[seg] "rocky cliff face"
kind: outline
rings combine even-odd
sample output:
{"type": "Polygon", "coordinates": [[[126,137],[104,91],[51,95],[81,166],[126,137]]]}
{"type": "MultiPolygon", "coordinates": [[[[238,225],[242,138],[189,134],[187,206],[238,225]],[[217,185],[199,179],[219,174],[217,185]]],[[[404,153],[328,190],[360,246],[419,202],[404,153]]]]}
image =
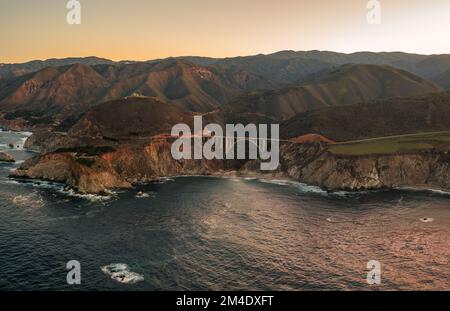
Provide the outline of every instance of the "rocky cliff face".
{"type": "Polygon", "coordinates": [[[154,181],[161,177],[167,177],[179,175],[202,175],[221,174],[226,171],[238,168],[238,163],[231,162],[198,160],[186,161],[175,161],[170,154],[171,146],[169,140],[156,138],[148,143],[129,145],[122,145],[116,148],[106,147],[92,148],[54,152],[39,156],[27,161],[16,171],[12,175],[13,177],[24,178],[41,179],[65,183],[68,186],[82,193],[102,193],[114,188],[128,188],[132,185],[154,181]]]}
{"type": "Polygon", "coordinates": [[[289,145],[283,147],[282,154],[284,161],[284,169],[289,177],[308,184],[316,185],[331,191],[344,190],[355,191],[388,188],[403,187],[407,186],[450,189],[450,154],[446,151],[432,151],[413,153],[385,155],[343,156],[333,154],[323,147],[298,145],[289,145]]]}
{"type": "MultiPolygon", "coordinates": [[[[26,162],[14,173],[12,177],[33,178],[62,182],[82,193],[102,193],[114,188],[128,188],[136,184],[151,182],[159,178],[181,175],[221,175],[232,172],[239,175],[260,174],[258,161],[239,162],[235,161],[201,160],[177,161],[173,159],[170,152],[171,144],[167,139],[155,138],[149,142],[131,145],[122,145],[107,151],[84,150],[60,152],[54,152],[39,156],[26,162]]],[[[272,176],[288,178],[305,183],[319,186],[330,191],[346,190],[355,191],[411,186],[446,189],[450,189],[450,154],[446,151],[433,151],[411,154],[356,156],[343,156],[332,154],[325,143],[300,144],[289,143],[281,146],[281,163],[279,169],[272,173],[272,176]]]]}
{"type": "Polygon", "coordinates": [[[6,153],[0,152],[0,162],[15,162],[15,159],[10,155],[6,153]]]}

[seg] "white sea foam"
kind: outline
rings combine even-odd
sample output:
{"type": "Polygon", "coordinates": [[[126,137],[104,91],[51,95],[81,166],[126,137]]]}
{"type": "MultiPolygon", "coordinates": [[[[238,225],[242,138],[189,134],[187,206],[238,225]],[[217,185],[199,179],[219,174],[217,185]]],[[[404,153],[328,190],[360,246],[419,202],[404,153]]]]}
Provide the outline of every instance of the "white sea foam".
{"type": "Polygon", "coordinates": [[[429,223],[434,222],[434,218],[421,218],[420,221],[424,223],[429,223]]]}
{"type": "MultiPolygon", "coordinates": [[[[303,183],[292,181],[287,180],[265,179],[258,179],[258,181],[265,183],[273,184],[281,186],[289,186],[294,187],[299,190],[300,193],[312,193],[324,195],[332,195],[333,193],[330,193],[317,186],[308,185],[303,183]]],[[[344,193],[334,193],[334,194],[338,195],[342,195],[344,193]]]]}
{"type": "Polygon", "coordinates": [[[50,189],[70,197],[74,197],[83,199],[88,200],[94,202],[103,202],[112,200],[116,194],[113,192],[109,192],[107,196],[91,194],[82,194],[78,193],[72,189],[66,190],[64,189],[64,185],[59,183],[44,181],[27,180],[21,181],[11,179],[5,181],[5,183],[25,185],[29,185],[36,188],[46,189],[50,189]]]}
{"type": "MultiPolygon", "coordinates": [[[[29,132],[14,132],[8,131],[4,133],[15,133],[19,135],[21,135],[20,136],[19,140],[15,142],[10,144],[13,148],[9,148],[11,149],[20,150],[24,150],[24,145],[26,141],[33,133],[29,132]]],[[[0,144],[0,147],[9,147],[9,144],[0,144]]]]}
{"type": "Polygon", "coordinates": [[[450,192],[442,190],[432,189],[427,190],[433,193],[445,195],[450,195],[450,192]]]}
{"type": "Polygon", "coordinates": [[[173,178],[165,177],[161,177],[157,179],[158,180],[154,182],[156,183],[163,184],[169,182],[173,182],[176,180],[173,178]]]}
{"type": "Polygon", "coordinates": [[[137,195],[136,193],[136,198],[147,198],[151,196],[147,193],[138,193],[137,195]]]}
{"type": "Polygon", "coordinates": [[[153,197],[151,198],[155,197],[155,193],[153,192],[145,193],[147,192],[141,192],[141,191],[137,193],[135,197],[138,198],[146,198],[153,197]]]}
{"type": "Polygon", "coordinates": [[[298,191],[299,194],[313,194],[325,196],[344,197],[342,198],[356,195],[367,194],[373,192],[377,192],[377,190],[371,191],[360,191],[356,192],[342,191],[330,192],[321,188],[317,186],[310,185],[299,182],[287,180],[265,179],[256,179],[260,182],[282,186],[286,186],[295,187],[298,191]]]}
{"type": "Polygon", "coordinates": [[[92,202],[104,202],[112,200],[115,196],[116,195],[115,193],[111,191],[106,195],[86,194],[82,194],[78,193],[72,189],[66,190],[65,191],[63,187],[58,191],[61,193],[68,196],[75,197],[91,201],[92,202]]]}
{"type": "Polygon", "coordinates": [[[311,193],[323,195],[328,195],[333,194],[326,191],[319,187],[305,184],[301,183],[294,183],[295,186],[303,193],[311,193]]]}
{"type": "Polygon", "coordinates": [[[40,208],[45,206],[44,200],[37,194],[35,193],[30,193],[32,194],[25,195],[21,195],[15,196],[12,200],[12,202],[16,205],[20,207],[25,207],[40,208]]]}
{"type": "Polygon", "coordinates": [[[399,187],[395,189],[406,191],[417,192],[426,192],[443,195],[450,195],[450,192],[444,190],[436,189],[428,188],[430,189],[424,188],[405,187],[399,187]]]}
{"type": "Polygon", "coordinates": [[[263,183],[273,184],[283,186],[288,186],[292,184],[290,182],[285,180],[267,179],[259,179],[258,181],[262,182],[263,183]]]}
{"type": "Polygon", "coordinates": [[[101,267],[101,269],[105,274],[110,276],[111,278],[112,279],[118,282],[125,284],[134,284],[139,282],[144,281],[144,277],[142,274],[134,273],[136,272],[131,272],[128,265],[119,263],[120,264],[112,264],[105,266],[101,267]]]}

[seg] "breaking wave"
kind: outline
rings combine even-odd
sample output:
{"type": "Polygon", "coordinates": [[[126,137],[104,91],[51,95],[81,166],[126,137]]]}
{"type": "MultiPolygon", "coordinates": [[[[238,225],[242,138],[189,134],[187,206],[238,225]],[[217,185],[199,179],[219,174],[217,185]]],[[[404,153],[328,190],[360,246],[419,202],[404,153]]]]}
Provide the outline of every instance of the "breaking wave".
{"type": "Polygon", "coordinates": [[[87,200],[93,202],[104,202],[112,200],[116,197],[116,193],[110,191],[108,195],[82,194],[78,193],[72,189],[66,190],[63,184],[53,182],[45,181],[36,181],[28,180],[20,181],[12,179],[4,181],[6,183],[24,185],[29,185],[35,188],[47,189],[55,191],[59,193],[70,197],[74,197],[87,200]]]}
{"type": "Polygon", "coordinates": [[[405,187],[399,187],[398,190],[414,192],[422,192],[435,194],[447,196],[450,196],[450,192],[448,191],[437,189],[427,188],[423,188],[405,187]]]}
{"type": "Polygon", "coordinates": [[[22,207],[41,208],[45,206],[44,200],[39,195],[35,193],[30,193],[32,194],[25,195],[21,195],[15,196],[12,200],[13,203],[17,206],[22,207]]]}
{"type": "Polygon", "coordinates": [[[420,221],[424,223],[429,223],[434,222],[434,218],[421,218],[420,221]]]}
{"type": "Polygon", "coordinates": [[[112,264],[105,266],[101,267],[102,272],[109,276],[114,280],[120,283],[127,284],[134,284],[139,282],[144,281],[144,277],[142,274],[134,273],[136,272],[131,272],[128,265],[119,263],[120,264],[112,264]]]}
{"type": "Polygon", "coordinates": [[[153,198],[157,195],[153,192],[144,192],[140,191],[134,196],[137,198],[153,198]]]}
{"type": "Polygon", "coordinates": [[[173,182],[176,180],[173,178],[165,177],[161,177],[157,179],[157,180],[153,183],[162,184],[169,182],[173,182]]]}

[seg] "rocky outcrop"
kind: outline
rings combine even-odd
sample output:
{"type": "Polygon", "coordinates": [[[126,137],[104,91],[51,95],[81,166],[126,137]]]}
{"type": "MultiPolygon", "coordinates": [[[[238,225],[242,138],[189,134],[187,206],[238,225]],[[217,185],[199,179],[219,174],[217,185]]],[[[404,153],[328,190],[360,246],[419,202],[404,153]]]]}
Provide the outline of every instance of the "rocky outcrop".
{"type": "Polygon", "coordinates": [[[11,163],[15,162],[15,159],[10,155],[6,153],[0,152],[0,162],[9,162],[11,163]]]}
{"type": "Polygon", "coordinates": [[[116,149],[108,148],[106,152],[104,148],[90,148],[50,153],[36,157],[27,161],[10,176],[18,178],[24,178],[41,179],[64,183],[82,193],[102,193],[114,188],[128,188],[136,184],[147,183],[162,177],[181,175],[205,175],[218,174],[238,168],[238,162],[210,161],[203,160],[177,161],[173,159],[170,152],[171,146],[170,142],[165,139],[155,139],[148,143],[121,146],[116,149]]]}
{"type": "MultiPolygon", "coordinates": [[[[136,184],[151,182],[161,177],[184,175],[222,175],[234,172],[239,175],[260,174],[258,161],[249,161],[245,163],[235,161],[201,160],[177,161],[173,159],[170,152],[171,144],[169,140],[156,138],[149,142],[136,145],[122,145],[113,150],[96,154],[94,150],[78,150],[78,152],[54,152],[37,157],[26,162],[14,173],[12,177],[33,178],[62,182],[82,193],[102,193],[114,188],[128,188],[136,184]]],[[[298,144],[289,143],[281,146],[281,163],[278,170],[270,174],[275,177],[288,178],[305,183],[319,186],[330,191],[346,190],[354,191],[401,187],[423,187],[445,189],[450,189],[450,154],[446,151],[431,151],[412,154],[374,155],[364,156],[348,156],[336,155],[328,151],[328,145],[324,143],[298,144]]]]}
{"type": "Polygon", "coordinates": [[[283,147],[282,154],[284,169],[289,177],[308,184],[316,185],[331,191],[344,190],[355,191],[402,187],[418,187],[450,189],[450,154],[446,151],[436,151],[436,150],[413,153],[382,155],[352,156],[337,155],[330,152],[326,148],[314,146],[306,147],[302,145],[289,144],[283,147]]]}

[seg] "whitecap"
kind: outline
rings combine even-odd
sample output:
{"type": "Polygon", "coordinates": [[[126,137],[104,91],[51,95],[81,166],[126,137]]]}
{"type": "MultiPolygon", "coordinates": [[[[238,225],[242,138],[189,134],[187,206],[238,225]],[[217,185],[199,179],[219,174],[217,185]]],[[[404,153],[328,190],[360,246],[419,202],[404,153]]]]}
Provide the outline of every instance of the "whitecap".
{"type": "Polygon", "coordinates": [[[138,198],[148,198],[149,196],[149,194],[141,192],[137,193],[135,197],[138,198]]]}
{"type": "Polygon", "coordinates": [[[175,179],[167,177],[162,177],[158,178],[155,182],[156,183],[163,184],[169,182],[174,182],[175,180],[175,179]]]}
{"type": "Polygon", "coordinates": [[[117,195],[113,191],[108,192],[108,195],[84,194],[79,193],[72,189],[66,190],[63,184],[59,183],[46,181],[29,180],[17,180],[11,179],[5,181],[5,183],[27,185],[29,185],[35,188],[47,189],[55,191],[59,193],[70,197],[74,197],[84,199],[93,202],[103,202],[111,200],[117,195]]]}
{"type": "MultiPolygon", "coordinates": [[[[282,186],[288,186],[295,187],[298,191],[299,189],[299,193],[311,193],[323,195],[327,195],[334,194],[330,193],[323,189],[317,186],[309,185],[303,183],[292,181],[287,180],[265,179],[258,179],[259,182],[277,185],[282,186]]],[[[333,193],[336,195],[341,196],[343,195],[343,191],[342,193],[333,193]]]]}
{"type": "Polygon", "coordinates": [[[142,274],[134,273],[136,272],[131,272],[128,265],[119,263],[120,264],[112,264],[105,266],[101,267],[102,272],[109,276],[114,280],[120,283],[127,284],[134,284],[139,282],[144,281],[144,277],[142,274]]]}
{"type": "Polygon", "coordinates": [[[433,193],[444,195],[450,195],[450,192],[442,190],[434,189],[431,189],[427,190],[433,193]]]}
{"type": "Polygon", "coordinates": [[[112,200],[115,195],[115,193],[111,191],[106,195],[86,194],[82,194],[77,192],[72,189],[66,190],[65,191],[63,187],[57,191],[65,195],[67,195],[73,197],[84,199],[93,202],[103,202],[112,200]]]}
{"type": "Polygon", "coordinates": [[[21,195],[15,196],[12,200],[13,203],[17,206],[21,207],[25,207],[40,208],[45,206],[44,200],[37,194],[33,193],[32,194],[26,195],[21,195]]]}
{"type": "Polygon", "coordinates": [[[283,186],[289,186],[290,184],[290,182],[283,180],[267,179],[259,179],[258,181],[262,182],[263,183],[273,184],[283,186]]]}
{"type": "Polygon", "coordinates": [[[416,192],[427,192],[446,196],[450,195],[450,192],[448,191],[437,189],[427,188],[423,188],[405,187],[398,187],[397,190],[407,191],[416,192]]]}
{"type": "Polygon", "coordinates": [[[313,193],[323,195],[329,195],[330,193],[317,186],[314,186],[301,183],[295,183],[296,187],[303,193],[313,193]]]}
{"type": "Polygon", "coordinates": [[[429,223],[434,222],[434,218],[430,218],[424,217],[426,218],[421,218],[420,221],[424,223],[429,223]]]}
{"type": "Polygon", "coordinates": [[[155,197],[155,193],[152,192],[148,193],[146,193],[141,191],[137,193],[135,197],[138,198],[146,198],[153,197],[151,198],[155,197]]]}

